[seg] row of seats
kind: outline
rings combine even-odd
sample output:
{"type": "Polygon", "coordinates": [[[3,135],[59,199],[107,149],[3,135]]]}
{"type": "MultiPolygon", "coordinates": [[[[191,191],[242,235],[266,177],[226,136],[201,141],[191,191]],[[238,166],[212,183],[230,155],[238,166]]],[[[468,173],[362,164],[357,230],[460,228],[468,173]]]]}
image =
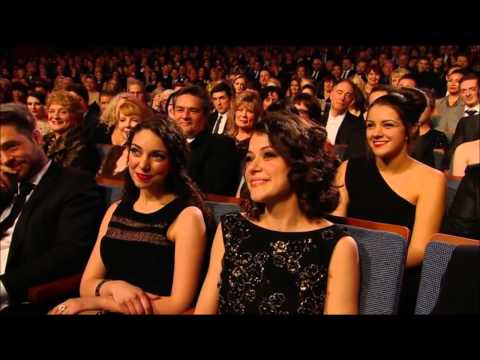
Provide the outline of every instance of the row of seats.
{"type": "MultiPolygon", "coordinates": [[[[381,223],[351,218],[345,218],[331,217],[330,220],[338,224],[342,224],[358,242],[361,266],[361,284],[359,304],[360,308],[360,314],[369,314],[388,315],[398,313],[398,307],[409,238],[409,229],[402,226],[381,223]]],[[[446,270],[452,254],[456,247],[460,245],[480,246],[480,241],[442,234],[435,234],[427,248],[423,267],[415,314],[429,314],[433,309],[440,293],[441,279],[446,270]]],[[[66,293],[74,288],[78,289],[81,274],[48,284],[35,287],[29,293],[30,301],[36,303],[58,296],[58,292],[66,293]]],[[[207,195],[207,203],[213,211],[215,220],[219,222],[222,215],[230,212],[239,210],[240,199],[214,195],[207,195]]],[[[110,202],[119,199],[121,195],[122,181],[102,178],[97,178],[97,183],[105,188],[106,197],[110,202]]]]}

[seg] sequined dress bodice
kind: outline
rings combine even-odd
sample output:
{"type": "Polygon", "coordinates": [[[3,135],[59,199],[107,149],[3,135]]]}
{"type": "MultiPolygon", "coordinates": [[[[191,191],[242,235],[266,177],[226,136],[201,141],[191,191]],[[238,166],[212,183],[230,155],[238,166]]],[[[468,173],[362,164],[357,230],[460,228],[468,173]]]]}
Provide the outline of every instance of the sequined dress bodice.
{"type": "Polygon", "coordinates": [[[219,313],[224,314],[323,314],[328,274],[328,268],[333,250],[338,240],[346,235],[342,229],[335,225],[317,230],[304,232],[278,232],[260,227],[252,223],[237,212],[222,216],[222,223],[225,251],[220,282],[219,313]]]}

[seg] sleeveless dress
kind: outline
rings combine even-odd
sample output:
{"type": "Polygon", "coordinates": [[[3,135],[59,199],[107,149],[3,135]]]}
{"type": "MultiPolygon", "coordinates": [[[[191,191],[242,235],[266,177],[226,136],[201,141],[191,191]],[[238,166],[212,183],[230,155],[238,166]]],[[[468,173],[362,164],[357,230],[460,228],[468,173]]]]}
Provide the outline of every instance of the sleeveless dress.
{"type": "MultiPolygon", "coordinates": [[[[374,160],[362,158],[350,159],[347,166],[345,177],[345,182],[349,197],[349,203],[347,211],[348,216],[373,221],[400,225],[408,227],[412,233],[415,220],[416,206],[412,204],[394,192],[382,177],[376,165],[374,160]]],[[[418,266],[405,269],[401,294],[399,309],[400,314],[413,314],[414,312],[420,277],[421,270],[421,266],[418,266]]]]}
{"type": "Polygon", "coordinates": [[[335,245],[340,238],[347,235],[342,229],[335,225],[318,230],[303,232],[278,232],[260,227],[249,221],[239,213],[230,213],[221,217],[225,250],[220,283],[219,314],[323,314],[330,259],[335,245]]]}
{"type": "Polygon", "coordinates": [[[415,219],[416,206],[406,200],[393,191],[383,178],[373,160],[362,158],[350,159],[347,165],[345,177],[345,183],[349,198],[349,202],[347,212],[348,216],[373,221],[407,226],[412,232],[415,219]]]}
{"type": "Polygon", "coordinates": [[[149,214],[137,213],[133,208],[133,203],[126,203],[122,201],[114,212],[108,226],[106,234],[102,239],[100,247],[101,257],[107,271],[105,278],[116,280],[123,280],[141,288],[145,291],[164,296],[170,295],[173,281],[175,244],[166,237],[168,229],[183,209],[188,206],[187,202],[180,198],[176,198],[157,211],[149,214]]]}

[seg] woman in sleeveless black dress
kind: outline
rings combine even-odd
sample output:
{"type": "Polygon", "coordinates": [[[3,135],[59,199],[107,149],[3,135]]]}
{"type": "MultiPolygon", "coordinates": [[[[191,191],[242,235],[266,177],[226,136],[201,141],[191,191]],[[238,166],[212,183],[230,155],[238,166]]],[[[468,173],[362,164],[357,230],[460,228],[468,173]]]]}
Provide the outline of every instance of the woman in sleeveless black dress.
{"type": "Polygon", "coordinates": [[[129,153],[125,190],[122,199],[111,206],[104,217],[95,246],[82,278],[80,289],[80,298],[68,300],[52,310],[53,314],[73,314],[88,311],[107,311],[128,314],[170,314],[181,313],[191,307],[199,289],[207,244],[206,237],[208,217],[198,189],[186,173],[187,144],[180,132],[168,119],[158,115],[132,128],[127,145],[129,153]]]}
{"type": "Polygon", "coordinates": [[[244,213],[231,213],[223,216],[214,240],[209,269],[195,312],[201,314],[354,314],[358,312],[359,268],[358,249],[355,241],[339,228],[322,217],[334,209],[338,201],[338,192],[333,186],[334,175],[338,164],[332,152],[324,151],[326,135],[324,128],[314,125],[306,126],[296,114],[269,112],[255,125],[246,160],[245,176],[250,196],[243,206],[244,213]]]}
{"type": "Polygon", "coordinates": [[[445,176],[439,171],[417,161],[409,156],[408,149],[412,128],[417,122],[426,106],[426,99],[424,93],[414,89],[403,89],[393,91],[376,99],[369,107],[366,123],[366,136],[370,152],[368,158],[352,159],[341,164],[337,176],[337,184],[340,188],[341,199],[339,205],[333,214],[339,216],[346,216],[375,221],[406,226],[411,230],[411,237],[408,248],[404,286],[400,307],[400,313],[413,313],[423,254],[431,236],[439,230],[445,206],[444,202],[446,186],[445,176]]]}

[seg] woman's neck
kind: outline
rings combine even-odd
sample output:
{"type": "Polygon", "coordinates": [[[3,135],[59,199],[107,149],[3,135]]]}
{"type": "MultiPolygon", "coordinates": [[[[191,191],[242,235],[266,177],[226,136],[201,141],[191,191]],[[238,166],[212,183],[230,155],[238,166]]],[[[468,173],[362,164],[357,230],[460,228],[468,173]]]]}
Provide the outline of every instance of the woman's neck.
{"type": "Polygon", "coordinates": [[[264,214],[260,218],[260,223],[264,226],[275,231],[286,232],[290,232],[310,230],[311,225],[311,221],[301,212],[296,195],[293,194],[285,200],[279,201],[272,205],[266,205],[264,214]]]}
{"type": "Polygon", "coordinates": [[[239,127],[236,137],[237,140],[240,141],[250,138],[252,136],[252,132],[250,131],[246,131],[240,128],[239,127]]]}
{"type": "Polygon", "coordinates": [[[149,212],[157,210],[165,205],[171,201],[176,198],[175,194],[166,192],[163,190],[157,190],[153,191],[148,189],[141,189],[139,196],[135,204],[135,209],[144,212],[149,212]]]}
{"type": "Polygon", "coordinates": [[[451,106],[453,106],[457,101],[459,97],[458,93],[457,95],[455,95],[449,94],[447,100],[448,100],[448,104],[451,106]]]}
{"type": "Polygon", "coordinates": [[[397,155],[390,158],[384,158],[376,157],[376,164],[379,170],[383,173],[398,173],[404,171],[410,164],[412,160],[407,151],[407,144],[397,155]]]}

